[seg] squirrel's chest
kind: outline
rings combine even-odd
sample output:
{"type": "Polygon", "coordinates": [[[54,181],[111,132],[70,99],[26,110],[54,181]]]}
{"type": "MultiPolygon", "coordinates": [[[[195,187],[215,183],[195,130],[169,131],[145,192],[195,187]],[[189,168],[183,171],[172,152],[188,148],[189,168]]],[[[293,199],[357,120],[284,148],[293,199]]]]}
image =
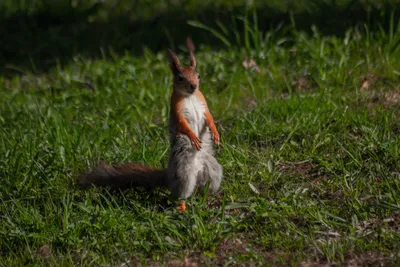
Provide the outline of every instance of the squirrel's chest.
{"type": "Polygon", "coordinates": [[[200,101],[198,99],[195,95],[192,95],[184,99],[183,105],[183,109],[182,110],[184,115],[191,127],[194,132],[198,135],[204,125],[204,116],[206,108],[204,104],[200,101]]]}

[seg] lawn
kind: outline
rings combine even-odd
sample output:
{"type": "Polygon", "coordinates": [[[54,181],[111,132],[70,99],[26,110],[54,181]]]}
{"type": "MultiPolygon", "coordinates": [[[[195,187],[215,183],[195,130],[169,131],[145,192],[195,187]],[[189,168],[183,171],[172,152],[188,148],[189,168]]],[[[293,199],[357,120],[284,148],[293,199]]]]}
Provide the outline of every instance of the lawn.
{"type": "Polygon", "coordinates": [[[320,5],[307,1],[270,1],[267,6],[261,0],[245,6],[242,1],[187,1],[184,5],[177,1],[146,1],[130,7],[128,1],[115,1],[118,5],[109,8],[111,2],[83,1],[64,1],[68,6],[45,6],[46,1],[8,1],[1,3],[0,88],[0,260],[0,266],[58,266],[217,265],[275,265],[318,266],[323,264],[360,266],[395,265],[400,263],[400,46],[399,9],[394,1],[321,1],[320,5]],[[219,194],[208,198],[201,190],[187,202],[187,213],[177,211],[166,190],[145,191],[139,188],[122,191],[97,188],[83,190],[73,185],[77,174],[100,161],[114,163],[134,161],[157,167],[166,167],[169,151],[168,134],[169,100],[172,90],[172,77],[166,58],[165,49],[171,47],[177,51],[181,59],[185,58],[184,42],[187,35],[191,36],[197,46],[196,55],[202,89],[221,135],[221,144],[216,150],[216,156],[224,169],[224,178],[219,194]]]}

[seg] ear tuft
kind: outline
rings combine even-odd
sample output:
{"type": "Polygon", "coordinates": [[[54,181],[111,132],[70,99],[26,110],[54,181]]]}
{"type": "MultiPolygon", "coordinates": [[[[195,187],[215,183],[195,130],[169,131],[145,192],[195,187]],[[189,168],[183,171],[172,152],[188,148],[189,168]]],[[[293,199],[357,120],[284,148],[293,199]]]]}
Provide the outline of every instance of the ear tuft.
{"type": "Polygon", "coordinates": [[[190,37],[187,37],[186,40],[186,45],[189,52],[193,52],[194,54],[195,48],[195,47],[190,37]]]}
{"type": "Polygon", "coordinates": [[[195,47],[192,41],[188,36],[186,39],[186,46],[188,50],[189,56],[191,63],[191,67],[194,68],[196,67],[196,62],[194,54],[195,48],[195,47]]]}
{"type": "Polygon", "coordinates": [[[180,63],[179,59],[175,53],[171,49],[167,49],[167,56],[171,70],[172,70],[173,74],[175,74],[179,73],[180,69],[180,63]]]}

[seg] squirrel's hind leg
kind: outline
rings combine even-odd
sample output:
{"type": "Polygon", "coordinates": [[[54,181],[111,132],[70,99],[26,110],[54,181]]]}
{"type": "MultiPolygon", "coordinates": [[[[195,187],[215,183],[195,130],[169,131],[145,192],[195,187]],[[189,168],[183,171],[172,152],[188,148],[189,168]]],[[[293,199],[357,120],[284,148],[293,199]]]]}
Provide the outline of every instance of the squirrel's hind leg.
{"type": "Polygon", "coordinates": [[[198,174],[203,167],[202,163],[198,157],[198,152],[192,147],[189,139],[185,136],[177,136],[175,142],[174,147],[172,148],[168,170],[168,182],[171,193],[171,198],[180,199],[185,199],[191,196],[194,192],[196,188],[197,184],[197,180],[198,174]]]}
{"type": "Polygon", "coordinates": [[[220,187],[221,182],[223,177],[223,170],[222,166],[218,163],[217,159],[210,153],[203,152],[202,159],[203,165],[202,169],[198,174],[198,180],[201,185],[204,186],[208,183],[209,185],[208,194],[212,195],[216,193],[220,187]]]}
{"type": "Polygon", "coordinates": [[[221,165],[218,162],[215,157],[210,155],[205,162],[205,164],[204,168],[207,169],[209,182],[209,194],[213,194],[212,195],[216,193],[220,187],[221,182],[223,177],[223,169],[221,165]]]}
{"type": "Polygon", "coordinates": [[[170,184],[171,198],[176,199],[186,199],[190,197],[193,193],[196,187],[196,174],[188,172],[185,174],[176,174],[173,181],[170,184]]]}

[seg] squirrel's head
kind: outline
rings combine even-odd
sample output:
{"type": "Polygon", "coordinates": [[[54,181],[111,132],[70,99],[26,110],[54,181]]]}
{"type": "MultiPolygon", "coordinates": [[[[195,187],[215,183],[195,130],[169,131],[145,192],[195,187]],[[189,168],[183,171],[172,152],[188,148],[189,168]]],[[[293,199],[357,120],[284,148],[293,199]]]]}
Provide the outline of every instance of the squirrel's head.
{"type": "Polygon", "coordinates": [[[186,47],[187,47],[191,64],[190,66],[181,66],[180,62],[176,54],[172,50],[168,49],[168,58],[169,64],[173,74],[173,80],[174,90],[178,91],[186,95],[190,95],[198,89],[200,81],[200,75],[195,71],[196,66],[196,62],[195,58],[194,53],[195,48],[189,36],[186,40],[186,47]]]}

